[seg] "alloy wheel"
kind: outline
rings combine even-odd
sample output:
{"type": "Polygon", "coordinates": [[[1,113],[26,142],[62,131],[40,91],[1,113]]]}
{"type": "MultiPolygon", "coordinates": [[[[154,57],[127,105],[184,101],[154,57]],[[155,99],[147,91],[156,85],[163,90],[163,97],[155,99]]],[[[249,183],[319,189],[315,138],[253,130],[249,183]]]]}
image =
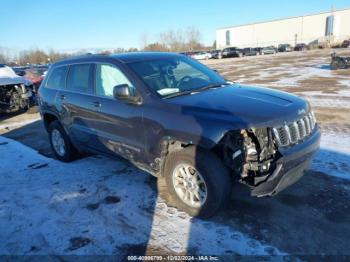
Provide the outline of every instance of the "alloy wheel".
{"type": "Polygon", "coordinates": [[[63,157],[66,153],[66,145],[62,135],[59,130],[55,129],[54,129],[51,134],[51,139],[53,147],[55,151],[59,156],[63,157]]]}
{"type": "Polygon", "coordinates": [[[187,164],[180,164],[175,167],[172,175],[173,183],[174,188],[177,195],[184,203],[191,207],[198,208],[202,206],[205,202],[207,198],[207,187],[203,177],[198,170],[191,165],[187,164]]]}

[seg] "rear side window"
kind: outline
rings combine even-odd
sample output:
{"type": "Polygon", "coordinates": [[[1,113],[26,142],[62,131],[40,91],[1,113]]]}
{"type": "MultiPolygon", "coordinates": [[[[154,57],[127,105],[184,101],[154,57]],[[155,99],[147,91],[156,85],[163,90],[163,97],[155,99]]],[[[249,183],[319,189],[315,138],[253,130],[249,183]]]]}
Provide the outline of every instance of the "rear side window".
{"type": "Polygon", "coordinates": [[[90,75],[92,65],[90,64],[77,64],[79,65],[74,65],[70,66],[70,67],[67,79],[67,89],[71,91],[74,91],[84,93],[92,93],[92,87],[90,81],[90,75]]]}
{"type": "Polygon", "coordinates": [[[66,88],[65,87],[65,81],[67,69],[67,67],[64,66],[60,67],[54,68],[50,76],[46,85],[47,88],[60,89],[66,88]]]}

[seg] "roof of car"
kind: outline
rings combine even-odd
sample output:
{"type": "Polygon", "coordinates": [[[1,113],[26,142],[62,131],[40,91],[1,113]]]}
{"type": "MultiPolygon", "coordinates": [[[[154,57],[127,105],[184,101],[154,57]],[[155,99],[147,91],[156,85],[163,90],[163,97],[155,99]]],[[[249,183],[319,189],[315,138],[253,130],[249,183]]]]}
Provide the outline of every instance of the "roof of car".
{"type": "Polygon", "coordinates": [[[175,53],[161,52],[131,52],[129,53],[114,54],[106,55],[100,55],[88,54],[86,55],[69,57],[59,61],[55,63],[58,64],[66,64],[83,62],[92,61],[100,61],[104,59],[102,58],[113,59],[120,61],[118,62],[127,63],[131,63],[135,62],[153,60],[158,59],[162,59],[174,57],[179,57],[179,56],[183,57],[185,55],[175,53]]]}

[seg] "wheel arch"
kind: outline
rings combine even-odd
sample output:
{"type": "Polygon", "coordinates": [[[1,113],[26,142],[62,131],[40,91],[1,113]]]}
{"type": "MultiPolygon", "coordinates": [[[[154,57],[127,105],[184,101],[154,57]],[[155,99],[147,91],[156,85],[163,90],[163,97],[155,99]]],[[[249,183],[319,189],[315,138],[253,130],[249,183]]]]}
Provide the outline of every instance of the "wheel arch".
{"type": "Polygon", "coordinates": [[[158,148],[159,152],[158,151],[159,158],[157,158],[159,163],[159,172],[158,176],[162,177],[164,175],[162,171],[164,170],[164,167],[167,155],[175,151],[178,151],[188,147],[195,147],[199,148],[203,150],[210,151],[216,154],[215,150],[214,150],[218,144],[218,142],[220,142],[224,136],[224,133],[222,136],[218,137],[218,140],[213,140],[209,138],[202,138],[196,141],[194,141],[190,139],[182,139],[174,137],[168,136],[164,137],[160,140],[158,148]]]}
{"type": "Polygon", "coordinates": [[[48,131],[50,124],[54,121],[58,121],[59,119],[57,115],[53,113],[49,112],[44,112],[42,115],[43,120],[45,129],[47,130],[45,131],[48,131]]]}

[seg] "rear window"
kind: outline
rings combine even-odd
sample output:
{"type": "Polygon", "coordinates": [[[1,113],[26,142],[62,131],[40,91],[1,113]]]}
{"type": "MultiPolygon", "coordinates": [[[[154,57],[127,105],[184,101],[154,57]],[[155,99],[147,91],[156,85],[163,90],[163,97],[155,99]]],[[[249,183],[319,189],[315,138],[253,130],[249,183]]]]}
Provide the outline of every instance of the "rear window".
{"type": "Polygon", "coordinates": [[[61,66],[63,67],[58,67],[54,69],[50,75],[50,76],[46,85],[47,88],[60,89],[66,88],[65,87],[65,80],[67,68],[66,66],[61,66]]]}
{"type": "Polygon", "coordinates": [[[67,89],[73,91],[84,93],[92,93],[92,87],[90,83],[90,73],[92,65],[90,64],[77,64],[79,65],[74,65],[70,66],[70,67],[67,79],[67,89]]]}

